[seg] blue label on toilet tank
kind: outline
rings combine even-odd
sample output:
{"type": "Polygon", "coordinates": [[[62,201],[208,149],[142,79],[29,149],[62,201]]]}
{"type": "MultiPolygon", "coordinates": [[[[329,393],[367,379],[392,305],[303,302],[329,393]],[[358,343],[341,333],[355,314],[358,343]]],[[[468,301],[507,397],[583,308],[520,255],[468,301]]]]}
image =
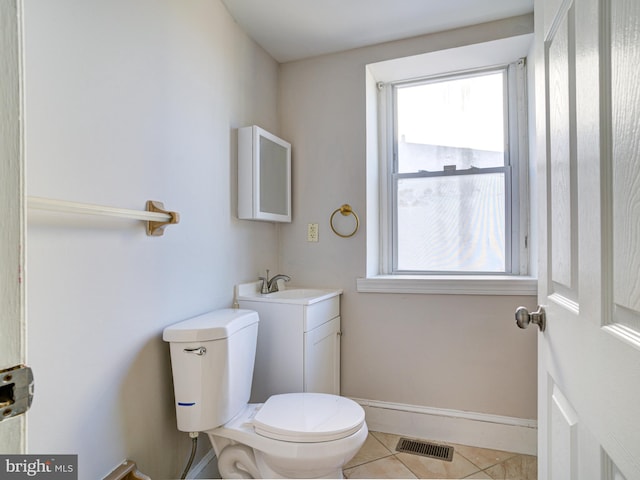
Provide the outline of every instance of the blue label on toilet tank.
{"type": "Polygon", "coordinates": [[[194,406],[195,404],[195,402],[178,402],[178,405],[181,406],[194,406]]]}

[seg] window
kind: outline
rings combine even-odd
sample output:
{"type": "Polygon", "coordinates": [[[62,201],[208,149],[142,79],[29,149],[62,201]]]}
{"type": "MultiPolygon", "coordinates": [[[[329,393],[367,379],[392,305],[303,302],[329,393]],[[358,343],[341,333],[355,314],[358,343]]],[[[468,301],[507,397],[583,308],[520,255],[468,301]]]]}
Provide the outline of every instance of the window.
{"type": "Polygon", "coordinates": [[[366,159],[367,169],[366,276],[357,279],[357,292],[487,295],[537,295],[537,282],[535,278],[536,252],[527,247],[535,243],[536,231],[530,224],[530,208],[535,206],[535,191],[535,170],[529,162],[527,73],[525,59],[531,50],[533,34],[521,35],[371,63],[366,66],[366,159]]]}
{"type": "Polygon", "coordinates": [[[392,273],[519,274],[518,173],[518,150],[510,147],[518,144],[513,118],[524,105],[517,105],[516,97],[510,94],[510,78],[515,70],[525,65],[521,64],[392,84],[393,155],[389,162],[391,183],[392,273]]]}

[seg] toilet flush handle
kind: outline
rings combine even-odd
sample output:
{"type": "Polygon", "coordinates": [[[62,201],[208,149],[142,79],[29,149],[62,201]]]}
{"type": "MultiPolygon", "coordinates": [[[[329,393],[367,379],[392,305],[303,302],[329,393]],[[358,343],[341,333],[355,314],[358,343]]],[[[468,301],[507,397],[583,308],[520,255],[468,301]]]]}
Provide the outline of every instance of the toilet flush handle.
{"type": "Polygon", "coordinates": [[[206,354],[206,348],[201,346],[202,347],[192,348],[185,348],[183,351],[186,353],[191,353],[200,356],[206,354]]]}

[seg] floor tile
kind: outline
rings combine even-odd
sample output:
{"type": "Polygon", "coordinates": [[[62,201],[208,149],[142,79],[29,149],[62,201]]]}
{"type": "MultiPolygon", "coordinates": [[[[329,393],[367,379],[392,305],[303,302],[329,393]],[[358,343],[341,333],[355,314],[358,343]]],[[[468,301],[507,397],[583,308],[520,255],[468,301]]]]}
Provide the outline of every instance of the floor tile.
{"type": "Polygon", "coordinates": [[[526,455],[518,455],[490,468],[485,471],[491,479],[510,480],[537,480],[537,457],[526,455]]]}
{"type": "Polygon", "coordinates": [[[354,458],[345,465],[344,469],[346,469],[391,455],[393,453],[383,445],[375,436],[370,433],[367,438],[363,446],[360,450],[354,457],[354,458]]]}
{"type": "Polygon", "coordinates": [[[414,473],[418,478],[431,479],[441,479],[445,478],[452,479],[460,479],[479,471],[480,469],[465,458],[455,452],[451,462],[422,456],[404,453],[400,453],[395,456],[414,473]]]}
{"type": "Polygon", "coordinates": [[[396,453],[396,447],[399,441],[402,436],[394,434],[379,432],[369,432],[377,439],[392,453],[396,453]]]}
{"type": "Polygon", "coordinates": [[[480,469],[483,470],[506,460],[517,455],[516,453],[481,448],[477,447],[463,445],[453,444],[455,451],[463,456],[470,461],[480,469]]]}
{"type": "Polygon", "coordinates": [[[367,463],[348,469],[344,470],[344,474],[345,478],[352,479],[413,479],[418,478],[401,462],[393,456],[389,456],[384,458],[367,463]]]}
{"type": "Polygon", "coordinates": [[[490,476],[483,472],[478,472],[464,478],[466,479],[479,480],[492,480],[490,476]]]}
{"type": "Polygon", "coordinates": [[[359,452],[343,469],[345,478],[393,479],[406,478],[496,480],[537,480],[537,457],[509,452],[443,442],[432,439],[428,440],[454,446],[454,455],[452,463],[412,454],[396,452],[395,449],[401,436],[393,434],[371,431],[365,443],[359,452]]]}

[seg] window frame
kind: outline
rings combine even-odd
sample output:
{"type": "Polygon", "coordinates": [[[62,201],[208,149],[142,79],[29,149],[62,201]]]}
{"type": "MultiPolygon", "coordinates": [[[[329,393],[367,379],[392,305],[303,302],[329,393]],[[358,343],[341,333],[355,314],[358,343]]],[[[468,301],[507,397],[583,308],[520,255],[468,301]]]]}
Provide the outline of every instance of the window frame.
{"type": "Polygon", "coordinates": [[[526,269],[527,265],[521,265],[520,258],[523,254],[526,259],[526,237],[524,249],[518,248],[520,241],[520,225],[517,220],[520,209],[519,175],[518,158],[520,139],[518,135],[518,117],[527,115],[526,104],[518,104],[517,90],[525,90],[526,64],[523,58],[511,63],[444,73],[418,78],[397,80],[380,87],[387,90],[386,122],[389,126],[386,134],[390,148],[385,158],[381,159],[383,166],[390,181],[388,196],[390,203],[387,209],[388,223],[391,228],[385,234],[387,238],[383,242],[390,250],[387,256],[390,262],[383,270],[393,275],[520,275],[521,268],[526,269]],[[398,269],[398,183],[403,179],[485,174],[489,173],[504,173],[505,191],[505,266],[505,271],[421,270],[398,269]],[[499,167],[444,171],[400,173],[398,147],[399,142],[397,96],[399,89],[460,79],[477,77],[493,73],[501,73],[503,81],[504,137],[504,163],[499,167]],[[519,76],[517,70],[524,70],[519,76]]]}
{"type": "MultiPolygon", "coordinates": [[[[365,119],[366,141],[365,155],[366,169],[366,185],[365,248],[366,262],[362,276],[356,277],[356,291],[360,293],[511,296],[536,296],[538,288],[537,271],[538,253],[533,246],[537,244],[537,226],[531,219],[536,218],[537,198],[538,193],[535,164],[529,158],[535,158],[535,142],[528,144],[528,135],[534,134],[528,127],[535,124],[534,110],[530,108],[528,116],[519,120],[518,130],[524,135],[520,145],[521,168],[525,171],[519,178],[519,193],[528,200],[530,210],[522,208],[519,219],[522,232],[528,232],[527,240],[530,246],[527,258],[520,257],[520,275],[391,275],[388,267],[390,261],[384,232],[389,228],[387,215],[389,192],[386,187],[390,181],[381,158],[390,148],[387,136],[389,125],[387,121],[388,91],[383,85],[396,81],[509,63],[519,58],[528,58],[533,54],[533,27],[528,31],[477,42],[455,42],[423,49],[422,53],[383,58],[365,65],[365,119]],[[521,268],[524,261],[528,268],[521,268]]],[[[526,72],[527,89],[516,94],[529,107],[533,106],[533,97],[527,96],[535,73],[531,67],[526,72]]]]}
{"type": "MultiPolygon", "coordinates": [[[[390,114],[393,103],[390,85],[404,80],[376,81],[378,130],[378,174],[379,182],[377,215],[378,221],[378,248],[371,250],[377,252],[377,272],[356,280],[357,292],[384,293],[421,293],[477,295],[535,295],[537,291],[537,279],[532,274],[530,243],[530,226],[529,201],[520,201],[520,197],[529,200],[528,170],[529,166],[528,121],[527,107],[529,103],[527,92],[527,74],[525,57],[513,56],[519,59],[515,62],[499,62],[494,65],[517,65],[516,76],[512,75],[509,80],[509,90],[518,103],[510,102],[509,115],[516,120],[509,123],[509,138],[518,142],[510,142],[510,151],[517,150],[518,159],[517,202],[519,215],[515,224],[521,240],[518,247],[517,272],[514,268],[510,274],[447,274],[394,273],[392,269],[392,224],[388,205],[393,196],[388,160],[393,154],[394,143],[393,139],[394,129],[390,114]],[[512,111],[514,105],[518,105],[518,111],[512,111]]],[[[472,72],[474,68],[460,69],[456,72],[472,72]]],[[[476,70],[486,69],[491,62],[487,62],[476,70]]],[[[435,78],[442,73],[429,76],[435,78]]]]}

